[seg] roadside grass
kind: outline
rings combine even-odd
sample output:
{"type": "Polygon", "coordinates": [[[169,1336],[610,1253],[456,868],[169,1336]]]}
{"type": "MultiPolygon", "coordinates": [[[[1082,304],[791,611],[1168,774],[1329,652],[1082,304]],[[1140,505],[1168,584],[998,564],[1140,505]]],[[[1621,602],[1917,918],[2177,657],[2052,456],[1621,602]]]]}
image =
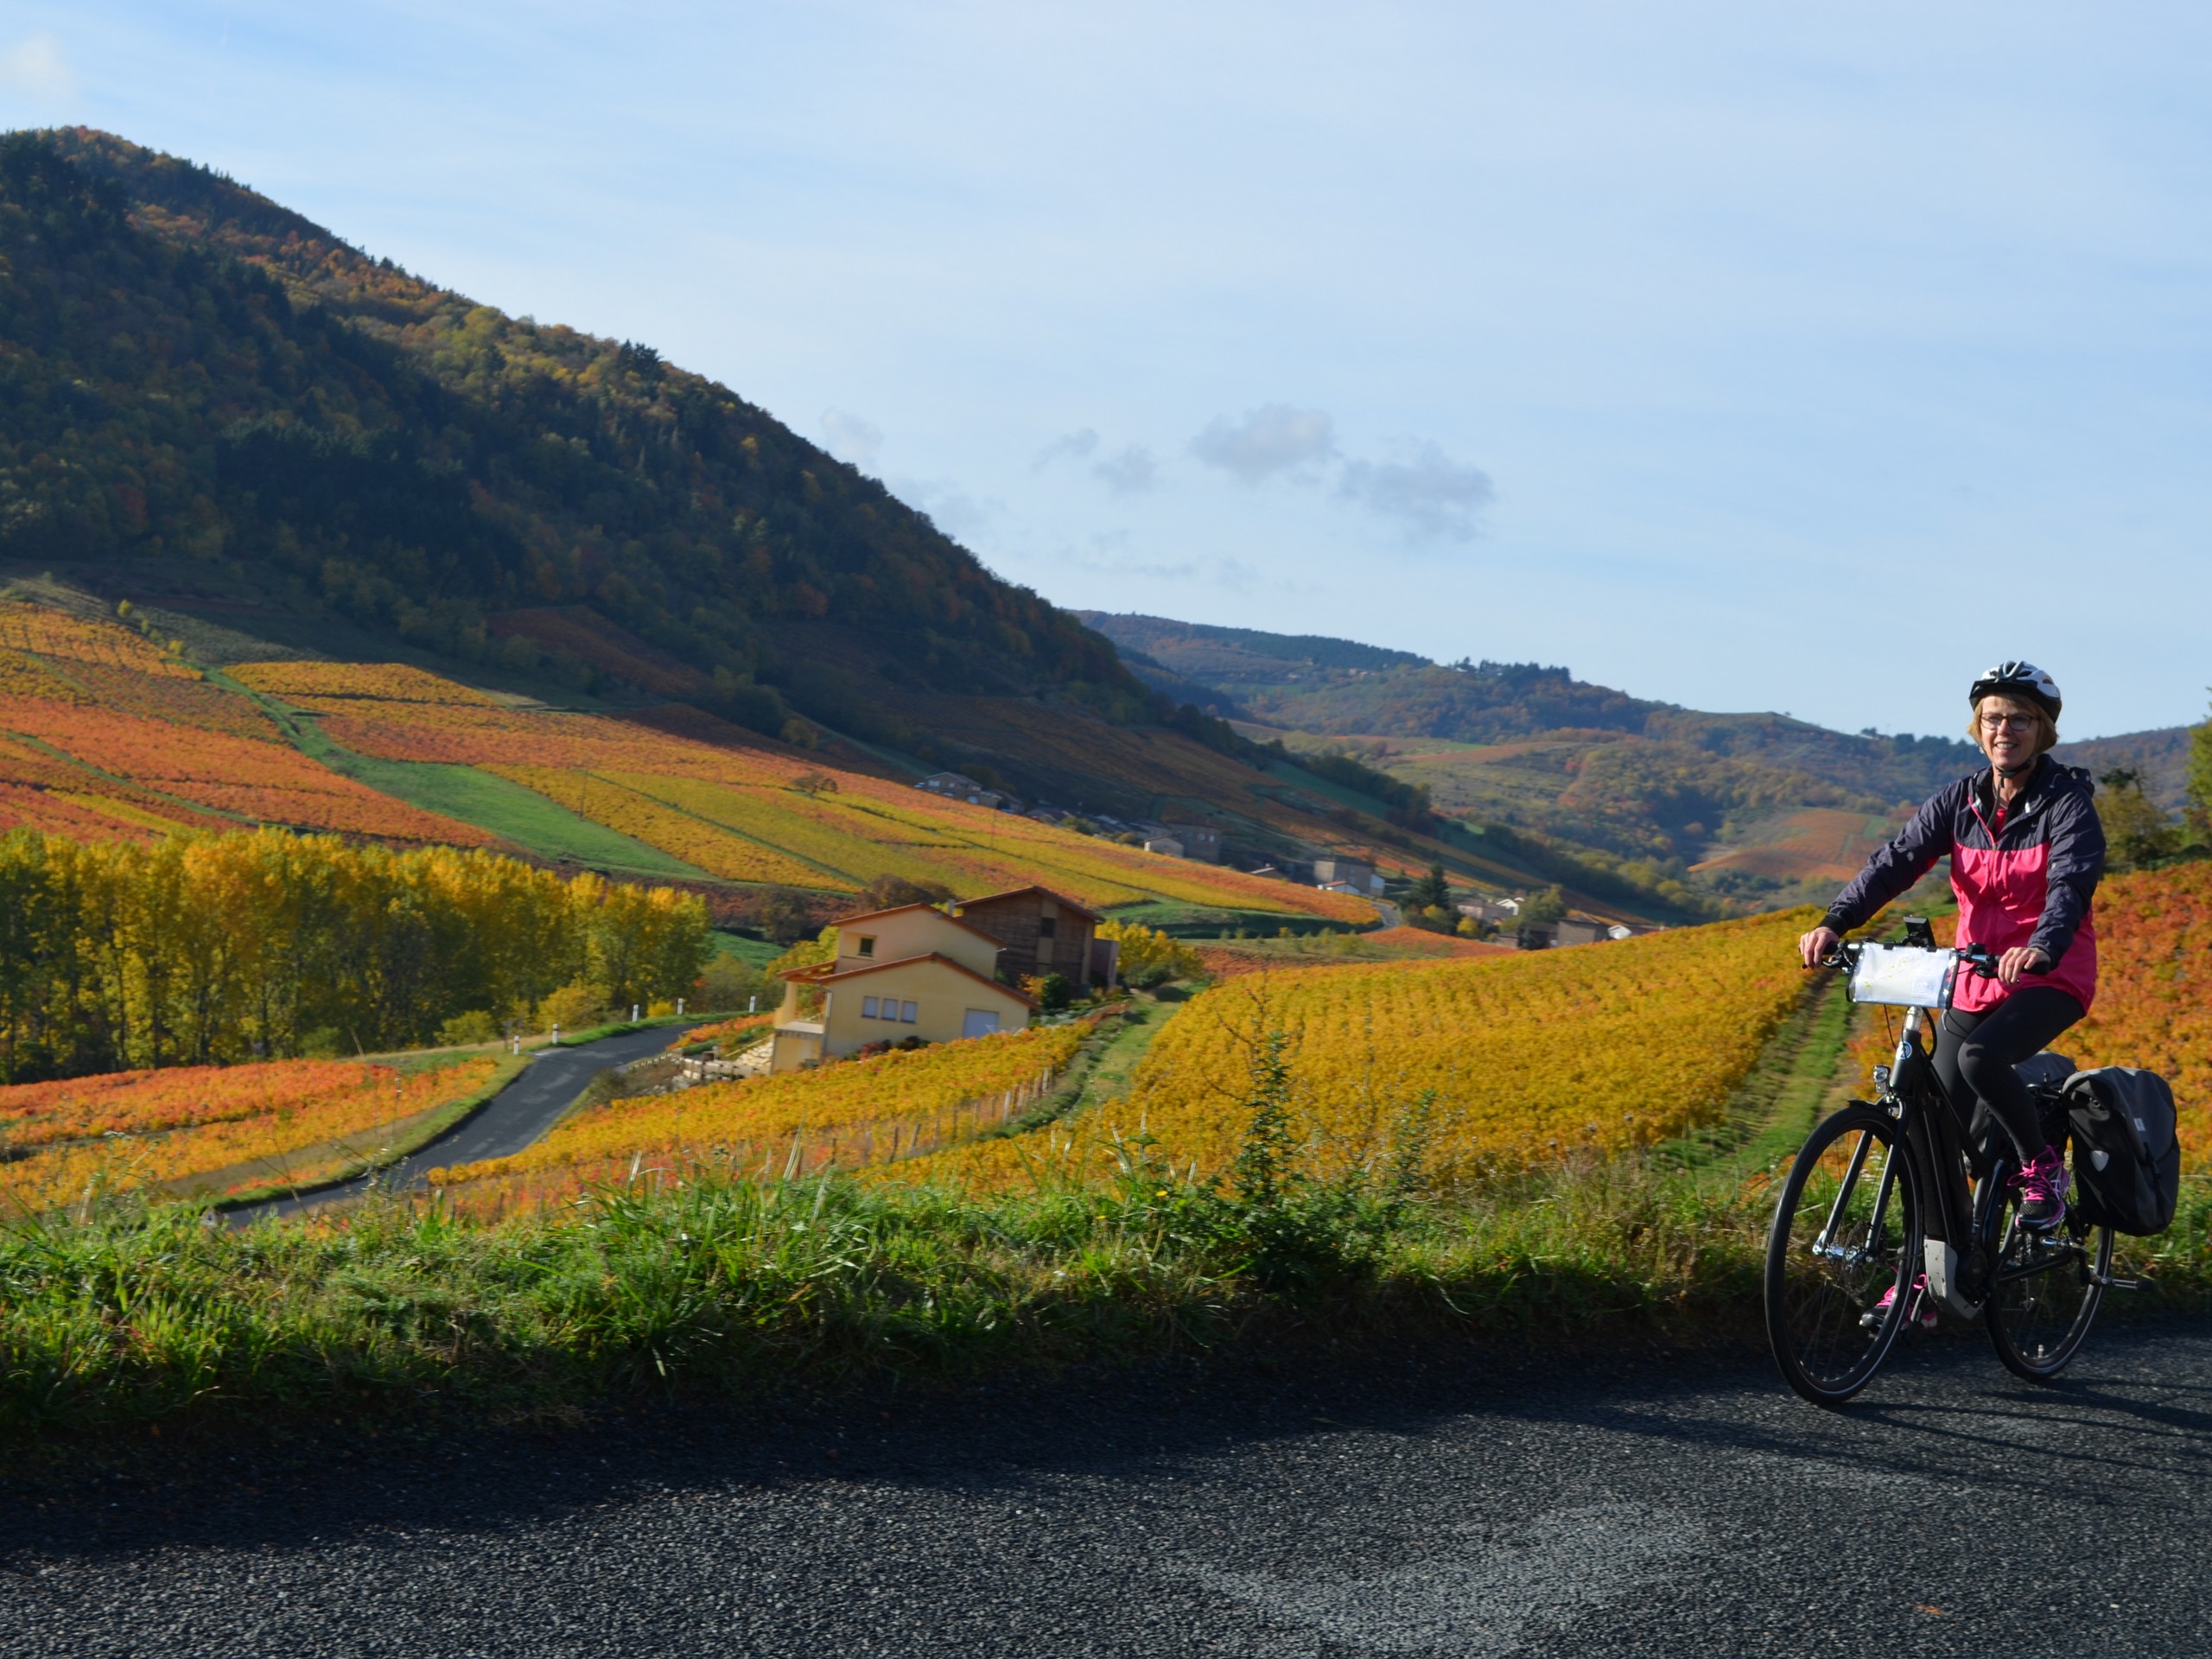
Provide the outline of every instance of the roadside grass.
{"type": "MultiPolygon", "coordinates": [[[[1083,1185],[1042,1172],[1028,1187],[995,1194],[837,1173],[771,1180],[708,1160],[594,1189],[569,1209],[476,1223],[432,1201],[374,1195],[338,1215],[230,1230],[202,1206],[130,1196],[0,1226],[0,1446],[173,1421],[417,1420],[432,1414],[510,1421],[576,1421],[602,1404],[652,1393],[758,1398],[967,1377],[988,1370],[1438,1339],[1464,1342],[1469,1364],[1534,1344],[1594,1349],[1756,1342],[1761,1262],[1775,1171],[1827,1088],[1843,1042],[1840,999],[1816,987],[1738,1096],[1732,1136],[1431,1184],[1423,1115],[1411,1110],[1368,1161],[1338,1173],[1289,1130],[1291,1088],[1280,1038],[1252,1059],[1238,1157],[1218,1181],[1172,1167],[1145,1137],[1110,1142],[1116,1173],[1083,1185]]],[[[2212,1309],[2212,1177],[2191,1175],[2173,1228],[2155,1241],[2123,1241],[2117,1270],[2152,1287],[2113,1308],[2120,1315],[2212,1309]]],[[[1067,1109],[1110,1096],[1168,1012],[1156,1007],[1101,1036],[1067,1109]]]]}
{"type": "MultiPolygon", "coordinates": [[[[1753,1338],[1766,1194],[1756,1182],[1723,1187],[1649,1157],[1589,1161],[1444,1195],[1394,1185],[1388,1171],[1325,1184],[1241,1175],[1225,1189],[1183,1181],[1132,1146],[1114,1183],[984,1198],[830,1177],[756,1183],[711,1167],[601,1191],[569,1214],[474,1225],[430,1204],[371,1200],[340,1221],[230,1229],[204,1225],[200,1208],[118,1201],[81,1221],[48,1217],[0,1229],[0,1438],[194,1418],[416,1416],[429,1409],[515,1421],[563,1421],[639,1390],[761,1395],[1083,1362],[1133,1362],[1286,1340],[1355,1344],[1440,1333],[1465,1338],[1471,1364],[1500,1344],[1742,1342],[1753,1338]]],[[[2126,1263],[2166,1287],[2165,1306],[2205,1301],[2212,1186],[2193,1180],[2174,1230],[2126,1263]]]]}

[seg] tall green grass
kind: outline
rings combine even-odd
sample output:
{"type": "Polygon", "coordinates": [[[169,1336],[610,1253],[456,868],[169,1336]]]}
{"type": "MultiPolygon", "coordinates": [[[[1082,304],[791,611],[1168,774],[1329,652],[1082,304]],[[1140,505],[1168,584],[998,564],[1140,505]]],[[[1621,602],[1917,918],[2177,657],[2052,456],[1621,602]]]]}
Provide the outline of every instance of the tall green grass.
{"type": "MultiPolygon", "coordinates": [[[[1498,1176],[1441,1193],[1426,1185],[1421,1102],[1409,1103],[1389,1146],[1368,1166],[1321,1180],[1287,1118],[1280,1057],[1263,1049],[1254,1066],[1243,1154],[1221,1183],[1194,1181],[1142,1141],[1120,1144],[1115,1179],[993,1197],[829,1177],[761,1182],[705,1163],[607,1188],[563,1211],[480,1225],[426,1203],[383,1200],[325,1221],[226,1229],[200,1209],[126,1200],[0,1227],[0,1435],[206,1414],[416,1413],[426,1402],[505,1418],[557,1417],[643,1389],[755,1395],[1024,1365],[1142,1359],[1263,1342],[1464,1336],[1471,1364],[1508,1344],[1754,1338],[1770,1187],[1757,1177],[1727,1183],[1655,1154],[1498,1176]]],[[[2212,1279],[2212,1183],[2192,1180],[2171,1230],[2123,1251],[2123,1267],[2201,1305],[2212,1279]]]]}

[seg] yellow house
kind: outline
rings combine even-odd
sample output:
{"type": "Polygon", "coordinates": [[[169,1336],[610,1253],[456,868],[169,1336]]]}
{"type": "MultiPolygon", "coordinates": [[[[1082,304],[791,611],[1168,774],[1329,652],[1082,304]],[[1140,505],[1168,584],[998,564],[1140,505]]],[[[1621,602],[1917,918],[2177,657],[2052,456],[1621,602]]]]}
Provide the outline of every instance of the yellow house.
{"type": "Polygon", "coordinates": [[[874,1042],[899,1042],[911,1036],[935,1044],[1026,1027],[1037,1005],[1032,999],[992,978],[1001,946],[999,939],[927,905],[913,904],[842,919],[835,961],[787,972],[785,999],[774,1032],[771,1071],[787,1071],[814,1059],[845,1057],[874,1042]],[[808,988],[821,992],[823,1002],[817,1019],[802,1018],[801,993],[808,988]]]}

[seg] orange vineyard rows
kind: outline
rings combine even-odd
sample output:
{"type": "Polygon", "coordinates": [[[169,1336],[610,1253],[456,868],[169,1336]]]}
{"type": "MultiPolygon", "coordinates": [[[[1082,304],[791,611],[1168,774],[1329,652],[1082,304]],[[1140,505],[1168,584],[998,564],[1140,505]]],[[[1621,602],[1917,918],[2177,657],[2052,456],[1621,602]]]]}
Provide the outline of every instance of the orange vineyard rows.
{"type": "Polygon", "coordinates": [[[91,1188],[127,1190],[159,1185],[194,1185],[203,1177],[217,1192],[319,1179],[358,1161],[378,1131],[482,1090],[498,1069],[496,1058],[479,1057],[409,1075],[379,1064],[307,1060],[131,1072],[0,1089],[0,1135],[17,1155],[0,1166],[0,1198],[10,1208],[35,1213],[77,1201],[91,1188]]]}
{"type": "Polygon", "coordinates": [[[714,1043],[726,1053],[736,1052],[765,1037],[778,1017],[772,1011],[750,1014],[741,1014],[690,1030],[683,1039],[686,1047],[702,1043],[714,1043]]]}
{"type": "Polygon", "coordinates": [[[18,601],[0,601],[0,649],[62,660],[104,664],[149,676],[197,681],[198,671],[176,662],[135,631],[114,623],[88,620],[46,606],[18,601]]]}
{"type": "Polygon", "coordinates": [[[487,844],[493,838],[476,829],[394,800],[332,771],[289,747],[202,728],[184,742],[175,725],[162,721],[93,708],[23,698],[0,708],[0,721],[91,766],[207,808],[249,821],[467,846],[487,844]]]}

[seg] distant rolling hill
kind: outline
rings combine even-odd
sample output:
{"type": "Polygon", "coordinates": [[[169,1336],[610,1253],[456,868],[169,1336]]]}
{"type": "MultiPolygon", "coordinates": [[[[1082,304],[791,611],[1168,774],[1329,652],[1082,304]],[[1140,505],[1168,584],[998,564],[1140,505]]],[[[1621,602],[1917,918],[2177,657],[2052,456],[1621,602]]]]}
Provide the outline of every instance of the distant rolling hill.
{"type": "MultiPolygon", "coordinates": [[[[1192,686],[1211,695],[1207,706],[1255,738],[1279,737],[1293,748],[1341,751],[1428,790],[1439,810],[1469,821],[1512,826],[1624,861],[1727,899],[1766,904],[1820,895],[1848,875],[1917,800],[1981,761],[1963,737],[1842,734],[1776,714],[1715,715],[1658,702],[1575,678],[1563,667],[1484,662],[1446,664],[1356,642],[1192,624],[1158,617],[1083,612],[1083,620],[1121,647],[1134,672],[1160,686],[1192,686]]],[[[2179,727],[2061,747],[2061,757],[2101,772],[2120,766],[2142,772],[2147,793],[2170,810],[2180,803],[2189,732],[2179,727]]]]}

